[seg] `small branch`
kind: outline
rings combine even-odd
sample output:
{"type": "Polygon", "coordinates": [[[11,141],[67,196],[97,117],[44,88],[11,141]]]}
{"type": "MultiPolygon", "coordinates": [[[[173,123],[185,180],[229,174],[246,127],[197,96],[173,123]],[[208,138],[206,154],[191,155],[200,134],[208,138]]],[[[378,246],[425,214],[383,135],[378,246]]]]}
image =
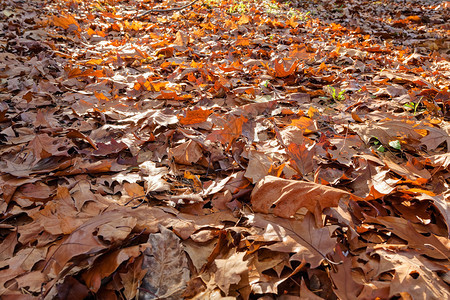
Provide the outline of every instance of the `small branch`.
{"type": "Polygon", "coordinates": [[[193,1],[185,5],[180,7],[176,7],[167,9],[153,9],[145,11],[140,14],[139,14],[135,17],[140,18],[141,18],[152,13],[162,13],[176,11],[180,11],[189,7],[199,1],[200,0],[193,0],[193,1]]]}

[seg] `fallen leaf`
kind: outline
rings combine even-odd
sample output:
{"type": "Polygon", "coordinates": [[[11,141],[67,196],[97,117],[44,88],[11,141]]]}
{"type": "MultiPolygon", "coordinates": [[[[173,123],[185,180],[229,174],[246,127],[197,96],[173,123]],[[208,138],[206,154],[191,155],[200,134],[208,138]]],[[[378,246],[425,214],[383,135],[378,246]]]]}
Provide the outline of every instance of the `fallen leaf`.
{"type": "Polygon", "coordinates": [[[202,150],[200,146],[194,141],[190,140],[169,150],[169,155],[174,159],[176,163],[187,165],[191,165],[198,162],[203,156],[202,150]]]}
{"type": "Polygon", "coordinates": [[[271,212],[280,217],[288,218],[294,215],[300,209],[304,207],[313,213],[320,212],[325,208],[330,207],[336,207],[341,199],[348,199],[350,194],[346,191],[315,183],[311,182],[290,180],[278,178],[273,176],[267,176],[259,181],[253,190],[251,196],[251,201],[253,208],[256,212],[269,213],[271,212]]]}
{"type": "Polygon", "coordinates": [[[229,257],[222,259],[218,259],[214,260],[217,270],[215,273],[215,282],[220,289],[228,296],[229,290],[231,285],[238,284],[241,279],[241,275],[248,270],[248,261],[244,260],[245,252],[234,252],[229,257]]]}
{"type": "Polygon", "coordinates": [[[150,234],[148,241],[150,247],[144,251],[144,260],[142,266],[148,270],[147,275],[143,278],[142,283],[143,288],[140,293],[140,299],[154,299],[155,297],[172,299],[178,298],[183,292],[189,277],[189,270],[187,264],[187,258],[179,238],[170,230],[163,226],[159,226],[160,233],[150,234]]]}

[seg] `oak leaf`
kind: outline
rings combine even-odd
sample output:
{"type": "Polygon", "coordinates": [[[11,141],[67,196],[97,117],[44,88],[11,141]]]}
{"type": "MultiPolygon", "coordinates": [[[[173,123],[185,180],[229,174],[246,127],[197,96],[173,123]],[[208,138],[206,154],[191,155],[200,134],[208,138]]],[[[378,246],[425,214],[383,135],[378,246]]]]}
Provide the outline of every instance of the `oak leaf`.
{"type": "Polygon", "coordinates": [[[333,251],[336,244],[336,238],[331,237],[333,230],[337,227],[333,226],[329,226],[321,228],[317,227],[313,214],[307,214],[303,220],[287,219],[277,217],[269,215],[257,214],[250,214],[245,216],[248,218],[248,224],[257,229],[257,232],[247,237],[248,240],[260,242],[268,242],[271,244],[263,247],[272,251],[286,253],[295,253],[290,259],[290,261],[305,261],[310,264],[312,268],[319,266],[326,256],[333,251]]]}
{"type": "Polygon", "coordinates": [[[253,208],[256,212],[269,213],[271,212],[278,216],[288,218],[294,215],[300,208],[304,207],[313,213],[320,212],[325,208],[330,207],[336,207],[341,199],[347,199],[351,195],[346,191],[331,187],[311,182],[282,179],[274,176],[267,176],[259,181],[253,190],[251,196],[251,201],[253,208]]]}
{"type": "Polygon", "coordinates": [[[239,283],[241,279],[241,275],[248,270],[248,261],[244,260],[245,252],[235,252],[227,258],[223,259],[217,259],[214,261],[217,268],[215,279],[215,282],[222,291],[228,296],[229,290],[231,285],[239,283]]]}

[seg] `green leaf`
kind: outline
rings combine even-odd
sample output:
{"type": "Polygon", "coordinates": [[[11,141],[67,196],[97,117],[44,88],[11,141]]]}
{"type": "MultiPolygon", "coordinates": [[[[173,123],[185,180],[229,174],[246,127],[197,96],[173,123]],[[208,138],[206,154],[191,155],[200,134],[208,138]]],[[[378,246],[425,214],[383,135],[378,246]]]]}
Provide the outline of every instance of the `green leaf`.
{"type": "Polygon", "coordinates": [[[393,141],[391,141],[389,142],[389,146],[390,146],[395,149],[400,150],[401,150],[401,145],[399,141],[397,140],[393,141]]]}
{"type": "Polygon", "coordinates": [[[385,152],[385,148],[381,145],[377,148],[377,151],[381,152],[385,152]]]}

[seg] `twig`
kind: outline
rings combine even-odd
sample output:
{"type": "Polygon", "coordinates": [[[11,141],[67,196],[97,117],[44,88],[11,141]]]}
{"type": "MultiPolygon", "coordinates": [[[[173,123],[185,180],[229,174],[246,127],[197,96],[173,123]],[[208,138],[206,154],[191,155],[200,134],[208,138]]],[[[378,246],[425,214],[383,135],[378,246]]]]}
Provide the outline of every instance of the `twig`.
{"type": "Polygon", "coordinates": [[[144,198],[143,202],[147,196],[147,194],[139,196],[137,196],[132,198],[123,205],[126,206],[132,202],[134,200],[144,198]]]}
{"type": "Polygon", "coordinates": [[[176,11],[180,11],[189,7],[199,1],[200,0],[193,0],[193,1],[185,5],[180,7],[176,7],[167,9],[153,9],[145,11],[135,17],[140,18],[141,18],[152,13],[160,13],[176,11]]]}

